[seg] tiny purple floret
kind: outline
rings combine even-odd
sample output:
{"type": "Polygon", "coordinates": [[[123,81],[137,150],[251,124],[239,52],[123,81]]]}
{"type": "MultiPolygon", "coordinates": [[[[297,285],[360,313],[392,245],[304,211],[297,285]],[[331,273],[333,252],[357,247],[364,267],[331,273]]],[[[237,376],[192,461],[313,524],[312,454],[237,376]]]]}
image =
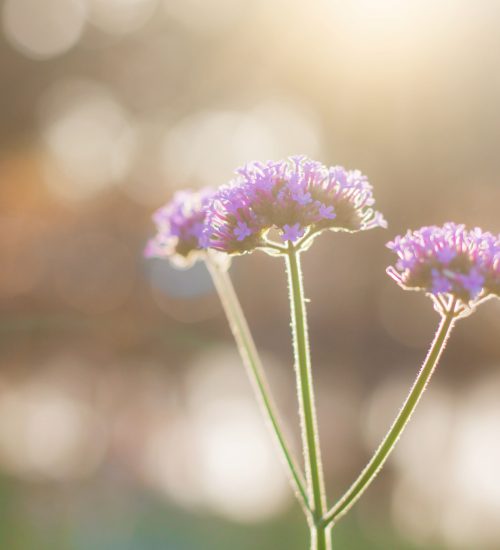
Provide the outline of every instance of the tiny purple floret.
{"type": "Polygon", "coordinates": [[[305,235],[305,229],[301,227],[299,223],[297,223],[291,226],[286,224],[283,228],[283,231],[281,237],[284,242],[288,241],[295,242],[305,235]]]}
{"type": "Polygon", "coordinates": [[[237,226],[234,230],[234,234],[237,238],[238,241],[243,241],[246,237],[250,236],[252,232],[248,226],[246,222],[238,221],[237,226]]]}

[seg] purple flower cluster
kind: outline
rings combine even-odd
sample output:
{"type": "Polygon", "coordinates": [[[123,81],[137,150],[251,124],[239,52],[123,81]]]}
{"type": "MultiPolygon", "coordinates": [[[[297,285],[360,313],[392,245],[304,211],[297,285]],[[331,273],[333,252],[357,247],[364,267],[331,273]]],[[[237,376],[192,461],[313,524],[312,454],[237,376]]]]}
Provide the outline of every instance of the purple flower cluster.
{"type": "Polygon", "coordinates": [[[374,202],[372,187],[365,176],[358,171],[348,171],[339,166],[328,168],[316,161],[301,156],[279,161],[259,162],[250,163],[238,170],[236,179],[216,191],[210,206],[206,221],[205,233],[209,247],[231,254],[248,252],[258,247],[266,247],[265,236],[270,229],[277,229],[283,242],[296,242],[307,233],[311,235],[325,229],[348,231],[352,232],[377,227],[387,227],[382,215],[372,209],[374,202]]]}
{"type": "Polygon", "coordinates": [[[500,236],[479,229],[467,230],[464,225],[446,223],[442,227],[434,226],[425,227],[398,237],[386,245],[398,255],[397,264],[388,268],[387,273],[405,289],[423,290],[436,296],[443,295],[451,295],[467,303],[479,297],[495,294],[500,297],[500,236]]]}
{"type": "Polygon", "coordinates": [[[205,248],[204,225],[208,205],[213,193],[212,189],[204,189],[200,191],[181,191],[176,193],[170,202],[155,212],[153,217],[157,230],[155,237],[149,241],[144,254],[148,257],[170,258],[180,265],[187,265],[194,258],[197,252],[205,248]]]}

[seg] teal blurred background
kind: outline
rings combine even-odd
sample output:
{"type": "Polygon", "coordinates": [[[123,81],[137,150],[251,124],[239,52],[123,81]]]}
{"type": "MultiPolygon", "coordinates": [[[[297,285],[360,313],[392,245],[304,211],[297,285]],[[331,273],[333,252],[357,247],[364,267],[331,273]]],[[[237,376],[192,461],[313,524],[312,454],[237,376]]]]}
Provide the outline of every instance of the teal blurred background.
{"type": "MultiPolygon", "coordinates": [[[[424,295],[402,292],[384,273],[392,258],[383,244],[405,228],[454,220],[500,233],[500,32],[500,4],[494,1],[242,0],[2,0],[0,8],[0,548],[8,550],[143,550],[306,549],[308,533],[259,412],[207,273],[200,264],[188,271],[173,270],[166,262],[143,260],[142,248],[154,229],[149,216],[179,188],[223,184],[241,162],[304,153],[324,162],[363,170],[374,184],[377,206],[389,220],[389,229],[354,235],[323,234],[303,259],[324,460],[330,497],[338,497],[362,468],[394,417],[426,352],[438,319],[424,295]]],[[[495,550],[500,548],[500,385],[499,304],[491,302],[458,325],[432,385],[388,466],[349,516],[334,531],[335,548],[346,550],[495,550]]],[[[285,280],[281,261],[258,254],[235,259],[231,271],[296,450],[299,442],[285,280]]]]}

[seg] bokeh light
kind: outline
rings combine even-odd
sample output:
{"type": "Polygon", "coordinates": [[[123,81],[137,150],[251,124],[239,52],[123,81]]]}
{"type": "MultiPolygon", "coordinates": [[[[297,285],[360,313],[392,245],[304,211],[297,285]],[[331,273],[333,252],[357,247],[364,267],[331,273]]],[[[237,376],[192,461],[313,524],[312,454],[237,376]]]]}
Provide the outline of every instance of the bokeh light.
{"type": "Polygon", "coordinates": [[[129,175],[120,185],[120,190],[134,201],[140,204],[145,205],[153,211],[160,205],[164,204],[171,195],[176,185],[176,181],[169,181],[166,177],[161,165],[162,149],[162,142],[165,131],[165,125],[157,120],[142,119],[135,127],[136,140],[135,159],[129,175]]]}
{"type": "Polygon", "coordinates": [[[113,35],[121,35],[138,31],[142,27],[144,26],[153,14],[157,5],[157,0],[87,0],[89,8],[89,20],[99,28],[113,35]]]}
{"type": "MultiPolygon", "coordinates": [[[[408,433],[402,440],[395,457],[400,476],[394,500],[394,514],[398,523],[404,531],[411,532],[416,539],[424,542],[443,541],[451,548],[464,549],[477,545],[482,548],[495,548],[499,533],[496,517],[500,508],[500,492],[496,483],[492,483],[500,457],[500,438],[498,432],[500,410],[498,406],[498,377],[487,381],[476,383],[455,400],[441,388],[435,388],[427,395],[419,415],[415,415],[408,433]],[[442,464],[448,464],[444,470],[442,464]]],[[[381,403],[396,402],[388,398],[388,394],[385,390],[379,397],[381,403]]]]}
{"type": "Polygon", "coordinates": [[[206,497],[212,508],[229,518],[247,522],[262,520],[281,511],[284,504],[288,502],[289,488],[274,448],[269,441],[269,435],[253,402],[247,404],[226,399],[203,411],[198,417],[194,428],[198,442],[196,451],[202,459],[199,473],[202,478],[202,486],[206,497]]]}
{"type": "Polygon", "coordinates": [[[279,98],[260,103],[250,110],[244,111],[201,111],[182,120],[167,132],[163,145],[163,163],[166,175],[170,180],[194,182],[199,185],[215,185],[231,176],[235,167],[243,164],[250,158],[273,159],[292,153],[301,153],[316,156],[320,149],[320,128],[313,114],[299,104],[288,98],[279,98]],[[219,150],[224,150],[224,155],[217,154],[219,150]]]}
{"type": "Polygon", "coordinates": [[[32,382],[14,387],[4,386],[0,394],[0,461],[4,469],[14,474],[27,478],[65,480],[92,475],[103,459],[106,445],[106,437],[96,415],[89,404],[78,400],[61,390],[41,383],[32,382]]]}
{"type": "Polygon", "coordinates": [[[37,59],[44,59],[59,55],[65,52],[77,43],[84,28],[86,17],[86,6],[83,0],[45,0],[41,3],[37,0],[5,0],[2,7],[2,17],[4,32],[12,46],[29,57],[37,59]]]}
{"type": "Polygon", "coordinates": [[[238,19],[243,16],[248,0],[211,0],[207,1],[199,0],[163,0],[165,12],[168,17],[180,23],[190,30],[206,33],[215,33],[228,28],[238,22],[238,19]]]}
{"type": "Polygon", "coordinates": [[[236,351],[222,348],[205,355],[200,363],[192,366],[189,379],[189,408],[193,424],[193,434],[196,444],[195,452],[198,457],[201,490],[210,506],[227,517],[241,521],[255,521],[264,519],[277,513],[289,502],[289,489],[287,480],[281,466],[278,453],[271,434],[261,419],[261,413],[253,397],[250,385],[240,365],[236,351]]]}
{"type": "Polygon", "coordinates": [[[132,162],[136,145],[136,138],[133,127],[125,110],[107,89],[90,82],[72,81],[61,83],[45,97],[45,106],[42,111],[43,136],[49,155],[46,177],[47,184],[54,193],[63,199],[76,201],[88,198],[120,181],[127,174],[132,162]]]}
{"type": "Polygon", "coordinates": [[[187,387],[187,407],[184,414],[177,418],[172,418],[151,432],[146,448],[144,467],[146,477],[157,484],[169,496],[184,506],[200,508],[207,507],[224,517],[241,522],[257,522],[277,514],[290,502],[289,487],[269,431],[261,421],[260,412],[252,397],[249,385],[239,364],[236,352],[221,348],[213,351],[204,358],[202,364],[192,364],[187,387]]]}

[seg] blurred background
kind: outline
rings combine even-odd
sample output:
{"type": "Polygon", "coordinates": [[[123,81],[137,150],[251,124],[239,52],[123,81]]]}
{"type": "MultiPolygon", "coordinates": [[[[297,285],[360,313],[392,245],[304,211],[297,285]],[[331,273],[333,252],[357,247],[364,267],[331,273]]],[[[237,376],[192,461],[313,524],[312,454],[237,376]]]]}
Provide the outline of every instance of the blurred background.
{"type": "MultiPolygon", "coordinates": [[[[303,258],[324,459],[330,496],[339,497],[372,454],[398,408],[426,352],[438,320],[429,300],[417,293],[403,293],[384,273],[392,258],[383,244],[405,228],[454,220],[500,232],[500,69],[500,4],[492,0],[372,0],[3,0],[0,5],[0,547],[7,550],[304,549],[308,544],[302,516],[291,495],[273,444],[259,413],[207,273],[200,264],[185,272],[142,258],[143,243],[154,233],[150,215],[178,188],[223,184],[240,163],[303,152],[325,163],[362,169],[374,184],[378,207],[389,220],[390,228],[356,235],[324,234],[303,258]]],[[[500,549],[500,385],[499,302],[491,302],[457,327],[433,383],[387,468],[351,514],[336,530],[337,547],[346,550],[500,549]]],[[[280,261],[258,254],[235,259],[231,271],[296,448],[299,443],[284,269],[280,261]]]]}

